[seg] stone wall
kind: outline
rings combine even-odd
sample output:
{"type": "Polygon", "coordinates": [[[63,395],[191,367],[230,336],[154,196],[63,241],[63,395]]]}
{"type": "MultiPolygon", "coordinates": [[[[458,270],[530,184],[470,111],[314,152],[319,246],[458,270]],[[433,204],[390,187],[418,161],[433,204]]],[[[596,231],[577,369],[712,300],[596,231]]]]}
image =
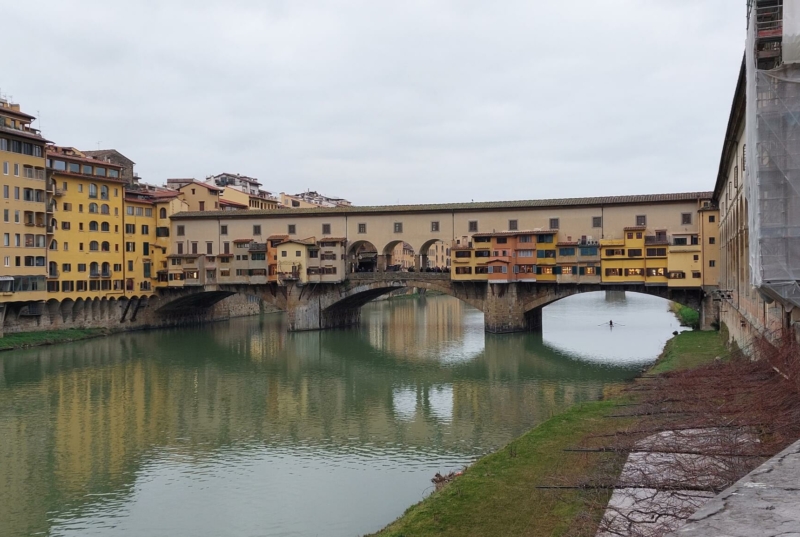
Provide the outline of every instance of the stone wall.
{"type": "Polygon", "coordinates": [[[171,298],[157,296],[127,299],[109,299],[66,301],[60,302],[52,301],[44,304],[41,315],[27,315],[23,304],[5,304],[0,315],[0,335],[14,333],[75,328],[105,328],[110,330],[119,331],[186,325],[279,311],[276,307],[263,302],[258,296],[241,293],[235,293],[210,307],[177,313],[163,314],[157,310],[171,298]]]}

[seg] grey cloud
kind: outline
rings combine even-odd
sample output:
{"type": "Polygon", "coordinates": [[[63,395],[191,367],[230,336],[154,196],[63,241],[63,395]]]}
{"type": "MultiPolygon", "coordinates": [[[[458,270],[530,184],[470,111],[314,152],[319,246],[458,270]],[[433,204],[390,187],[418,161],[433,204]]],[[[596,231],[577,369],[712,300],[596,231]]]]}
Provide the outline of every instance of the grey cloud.
{"type": "Polygon", "coordinates": [[[362,204],[553,197],[711,189],[743,45],[743,6],[719,0],[687,1],[578,0],[571,2],[345,2],[175,1],[114,2],[45,0],[36,4],[19,2],[4,9],[3,49],[25,42],[25,53],[0,57],[0,89],[40,115],[45,135],[61,144],[85,148],[115,147],[135,160],[145,181],[161,184],[167,177],[203,176],[225,170],[258,176],[269,190],[283,191],[314,189],[362,204]]]}

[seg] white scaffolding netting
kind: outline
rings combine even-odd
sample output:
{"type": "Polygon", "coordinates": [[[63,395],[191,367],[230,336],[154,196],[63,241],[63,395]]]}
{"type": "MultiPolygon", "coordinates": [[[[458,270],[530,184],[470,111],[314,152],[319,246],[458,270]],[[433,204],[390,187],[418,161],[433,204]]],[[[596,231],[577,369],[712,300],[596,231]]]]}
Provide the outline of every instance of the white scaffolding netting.
{"type": "Polygon", "coordinates": [[[749,245],[752,285],[781,302],[800,306],[800,64],[784,64],[772,70],[758,70],[756,55],[756,10],[752,9],[749,23],[746,56],[746,142],[745,197],[748,205],[749,245]]]}

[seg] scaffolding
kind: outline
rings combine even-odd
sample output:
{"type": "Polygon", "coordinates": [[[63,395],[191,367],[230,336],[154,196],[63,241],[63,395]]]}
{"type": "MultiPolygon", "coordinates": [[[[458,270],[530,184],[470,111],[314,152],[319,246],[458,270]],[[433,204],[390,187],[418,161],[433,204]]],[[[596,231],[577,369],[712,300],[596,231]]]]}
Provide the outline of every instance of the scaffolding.
{"type": "Polygon", "coordinates": [[[800,0],[749,0],[748,5],[748,28],[746,58],[746,136],[745,197],[747,204],[750,239],[750,259],[752,284],[767,296],[787,304],[800,305],[800,62],[800,16],[800,0]]]}

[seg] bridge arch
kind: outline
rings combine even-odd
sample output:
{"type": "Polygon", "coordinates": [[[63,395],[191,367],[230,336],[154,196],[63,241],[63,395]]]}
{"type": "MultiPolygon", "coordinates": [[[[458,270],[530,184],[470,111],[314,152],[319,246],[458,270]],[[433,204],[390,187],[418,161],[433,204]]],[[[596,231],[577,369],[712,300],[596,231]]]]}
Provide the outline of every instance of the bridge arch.
{"type": "Polygon", "coordinates": [[[353,241],[349,246],[347,252],[347,263],[346,270],[348,273],[361,272],[373,272],[378,269],[379,261],[379,252],[376,246],[370,241],[365,239],[353,241]]]}

